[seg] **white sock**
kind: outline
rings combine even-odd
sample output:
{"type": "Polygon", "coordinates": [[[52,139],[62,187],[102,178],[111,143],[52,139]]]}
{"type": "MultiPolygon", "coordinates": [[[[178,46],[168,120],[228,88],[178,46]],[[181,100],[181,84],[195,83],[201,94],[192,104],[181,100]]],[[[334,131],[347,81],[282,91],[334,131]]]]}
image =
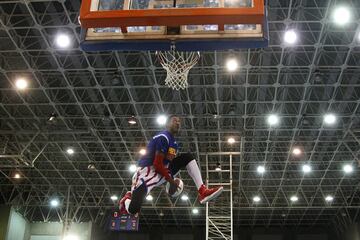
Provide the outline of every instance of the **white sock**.
{"type": "Polygon", "coordinates": [[[130,199],[126,199],[125,202],[125,209],[129,212],[128,210],[130,205],[131,201],[130,199]]]}
{"type": "Polygon", "coordinates": [[[194,182],[198,190],[203,184],[203,180],[202,179],[200,170],[195,159],[188,163],[186,167],[187,169],[188,174],[190,175],[194,182]]]}

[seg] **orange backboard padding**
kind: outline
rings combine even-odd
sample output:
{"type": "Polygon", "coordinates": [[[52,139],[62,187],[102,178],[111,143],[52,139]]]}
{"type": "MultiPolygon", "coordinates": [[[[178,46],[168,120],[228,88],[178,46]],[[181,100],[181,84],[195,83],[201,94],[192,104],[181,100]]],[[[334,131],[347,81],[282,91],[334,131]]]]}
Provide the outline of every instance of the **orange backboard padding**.
{"type": "Polygon", "coordinates": [[[201,25],[212,24],[222,26],[228,24],[262,24],[264,20],[265,9],[264,8],[264,0],[254,0],[254,7],[232,8],[180,8],[158,9],[132,10],[91,11],[90,12],[91,0],[83,0],[80,11],[80,23],[83,28],[119,27],[136,26],[165,26],[174,27],[184,25],[201,25]]]}

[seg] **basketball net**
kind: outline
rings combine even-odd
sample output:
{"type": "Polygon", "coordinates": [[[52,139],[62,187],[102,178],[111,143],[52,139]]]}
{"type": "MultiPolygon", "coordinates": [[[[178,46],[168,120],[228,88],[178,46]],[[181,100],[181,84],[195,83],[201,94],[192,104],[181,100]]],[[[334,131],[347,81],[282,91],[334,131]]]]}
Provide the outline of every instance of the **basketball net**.
{"type": "Polygon", "coordinates": [[[182,90],[188,87],[188,74],[191,68],[197,63],[200,58],[200,52],[178,52],[173,49],[169,51],[160,51],[156,52],[159,60],[163,68],[166,70],[167,74],[165,81],[165,85],[175,90],[182,90]]]}

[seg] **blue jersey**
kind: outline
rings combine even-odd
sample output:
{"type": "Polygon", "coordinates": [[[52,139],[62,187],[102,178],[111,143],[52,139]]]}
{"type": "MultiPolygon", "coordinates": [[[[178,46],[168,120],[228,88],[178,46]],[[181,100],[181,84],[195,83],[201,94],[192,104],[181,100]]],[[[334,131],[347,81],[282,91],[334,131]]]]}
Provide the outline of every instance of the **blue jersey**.
{"type": "Polygon", "coordinates": [[[147,146],[146,153],[138,162],[139,167],[145,167],[153,165],[154,160],[156,151],[159,151],[165,154],[164,165],[166,165],[176,156],[178,149],[178,145],[170,132],[166,130],[161,132],[154,136],[148,144],[147,146]]]}

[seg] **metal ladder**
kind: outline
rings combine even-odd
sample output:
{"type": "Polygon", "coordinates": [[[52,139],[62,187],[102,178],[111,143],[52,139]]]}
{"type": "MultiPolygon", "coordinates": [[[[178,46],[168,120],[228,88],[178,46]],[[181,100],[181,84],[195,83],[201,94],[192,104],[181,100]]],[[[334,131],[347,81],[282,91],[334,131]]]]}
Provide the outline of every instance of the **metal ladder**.
{"type": "MultiPolygon", "coordinates": [[[[217,171],[209,168],[209,155],[206,155],[206,183],[209,188],[221,185],[224,186],[224,190],[222,194],[215,200],[211,202],[206,203],[206,240],[233,240],[233,209],[232,176],[232,161],[233,156],[231,155],[224,155],[225,157],[229,156],[229,165],[224,169],[217,171]],[[218,173],[219,177],[214,179],[214,176],[211,180],[209,175],[213,175],[213,173],[218,173]],[[227,175],[225,178],[227,180],[222,180],[222,174],[227,175]]],[[[222,154],[216,154],[219,156],[222,154]]]]}

